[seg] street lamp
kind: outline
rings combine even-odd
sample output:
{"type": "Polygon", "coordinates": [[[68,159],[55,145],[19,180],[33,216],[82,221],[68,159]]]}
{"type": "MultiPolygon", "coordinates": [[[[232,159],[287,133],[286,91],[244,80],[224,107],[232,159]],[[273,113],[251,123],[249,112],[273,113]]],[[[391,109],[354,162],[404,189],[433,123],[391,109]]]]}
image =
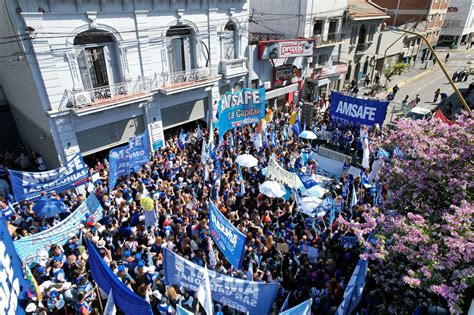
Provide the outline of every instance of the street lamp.
{"type": "Polygon", "coordinates": [[[430,50],[432,54],[435,58],[439,66],[460,100],[461,104],[465,107],[466,111],[470,113],[471,111],[465,100],[457,87],[452,80],[450,76],[438,57],[434,49],[424,35],[423,35],[419,33],[399,28],[391,27],[387,27],[390,29],[403,32],[410,34],[415,35],[419,37],[423,40],[430,50]]]}

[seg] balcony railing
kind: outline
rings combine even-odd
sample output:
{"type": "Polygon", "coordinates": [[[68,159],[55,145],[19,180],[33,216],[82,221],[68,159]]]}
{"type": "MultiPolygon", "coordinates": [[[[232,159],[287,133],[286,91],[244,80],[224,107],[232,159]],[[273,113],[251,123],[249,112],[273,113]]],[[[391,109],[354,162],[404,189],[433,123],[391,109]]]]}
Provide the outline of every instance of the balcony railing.
{"type": "Polygon", "coordinates": [[[111,106],[121,102],[131,101],[151,95],[154,91],[163,90],[167,91],[191,88],[217,76],[217,66],[202,68],[179,72],[155,74],[152,78],[138,78],[138,79],[91,89],[85,89],[78,91],[74,91],[66,90],[61,101],[59,108],[60,112],[71,108],[76,111],[82,111],[99,107],[111,106]]]}
{"type": "Polygon", "coordinates": [[[161,90],[167,92],[178,90],[194,86],[210,80],[214,78],[218,75],[216,66],[212,66],[210,67],[200,68],[177,72],[170,72],[159,74],[155,74],[152,84],[152,89],[161,90]]]}
{"type": "Polygon", "coordinates": [[[241,59],[226,60],[222,60],[220,63],[220,74],[224,75],[226,77],[246,73],[248,70],[246,64],[246,59],[244,58],[239,58],[241,59]]]}
{"type": "Polygon", "coordinates": [[[324,46],[328,45],[335,44],[342,42],[342,33],[328,33],[326,37],[322,34],[317,34],[313,35],[313,36],[315,40],[315,49],[319,46],[324,46]]]}

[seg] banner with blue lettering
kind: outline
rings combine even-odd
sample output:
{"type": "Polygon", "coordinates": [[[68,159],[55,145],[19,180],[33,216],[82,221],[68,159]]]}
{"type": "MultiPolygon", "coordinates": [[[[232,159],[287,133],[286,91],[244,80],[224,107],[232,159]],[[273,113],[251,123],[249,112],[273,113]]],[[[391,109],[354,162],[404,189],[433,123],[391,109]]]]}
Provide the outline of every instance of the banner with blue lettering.
{"type": "Polygon", "coordinates": [[[362,125],[366,125],[371,126],[375,124],[383,125],[388,108],[389,102],[369,99],[364,99],[340,94],[340,93],[333,91],[330,97],[331,100],[330,115],[333,120],[340,121],[344,123],[347,122],[352,125],[356,125],[356,123],[360,123],[362,125]]]}
{"type": "Polygon", "coordinates": [[[103,210],[98,200],[94,194],[90,194],[84,202],[71,214],[68,217],[58,224],[45,231],[14,241],[15,248],[21,260],[27,263],[35,262],[41,256],[37,253],[43,250],[48,251],[50,248],[51,244],[55,244],[64,245],[69,239],[68,233],[73,233],[78,234],[80,230],[79,224],[86,219],[86,214],[90,214],[93,215],[96,221],[101,219],[103,210]]]}
{"type": "Polygon", "coordinates": [[[93,244],[86,238],[87,247],[89,255],[89,264],[92,277],[102,290],[106,292],[112,291],[115,304],[127,315],[132,314],[149,315],[153,314],[150,303],[136,294],[125,285],[112,271],[105,263],[93,244]]]}
{"type": "Polygon", "coordinates": [[[109,190],[113,190],[118,177],[123,176],[129,174],[130,170],[129,153],[129,145],[125,146],[110,150],[109,155],[109,190]]]}
{"type": "Polygon", "coordinates": [[[150,156],[148,136],[146,130],[143,134],[129,139],[129,157],[130,169],[136,172],[139,168],[150,160],[150,156]]]}
{"type": "Polygon", "coordinates": [[[311,298],[301,303],[300,304],[285,311],[280,313],[280,315],[311,315],[311,310],[312,300],[311,298]]]}
{"type": "MultiPolygon", "coordinates": [[[[212,299],[220,304],[225,305],[243,313],[258,314],[268,314],[270,311],[279,287],[279,283],[263,283],[245,280],[231,277],[210,270],[208,271],[210,282],[212,299]]],[[[165,248],[163,251],[163,264],[165,275],[165,281],[166,285],[176,285],[190,290],[197,291],[203,277],[204,268],[187,260],[165,248]]]]}
{"type": "Polygon", "coordinates": [[[72,159],[68,161],[66,165],[56,169],[44,172],[25,172],[9,170],[10,177],[15,197],[17,201],[28,199],[33,199],[39,197],[43,191],[48,192],[60,192],[86,183],[88,176],[88,169],[86,165],[83,161],[82,157],[78,152],[72,159]]]}
{"type": "Polygon", "coordinates": [[[18,315],[25,314],[24,310],[21,306],[20,301],[27,298],[27,293],[28,283],[24,276],[21,262],[15,250],[12,239],[8,230],[5,218],[0,217],[0,283],[0,295],[1,299],[0,306],[0,314],[13,314],[18,315]]]}
{"type": "Polygon", "coordinates": [[[228,92],[223,96],[219,102],[218,109],[219,120],[218,124],[219,132],[219,142],[226,132],[236,127],[259,122],[265,115],[265,89],[261,88],[257,89],[244,88],[235,93],[228,92]]]}
{"type": "Polygon", "coordinates": [[[230,223],[221,212],[217,209],[213,203],[209,199],[209,227],[212,238],[218,247],[236,270],[240,269],[246,242],[246,236],[230,223]]]}

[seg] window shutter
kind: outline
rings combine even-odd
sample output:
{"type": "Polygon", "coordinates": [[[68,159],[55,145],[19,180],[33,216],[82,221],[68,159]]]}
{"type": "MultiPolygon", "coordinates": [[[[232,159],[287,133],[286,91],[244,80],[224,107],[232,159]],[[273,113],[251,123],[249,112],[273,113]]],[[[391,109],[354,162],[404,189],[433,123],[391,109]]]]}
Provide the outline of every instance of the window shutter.
{"type": "Polygon", "coordinates": [[[86,53],[84,49],[80,49],[80,53],[77,56],[77,60],[81,77],[84,89],[91,89],[92,87],[92,81],[90,75],[88,63],[86,59],[86,53]]]}
{"type": "Polygon", "coordinates": [[[234,32],[230,31],[226,31],[224,35],[222,36],[223,54],[223,59],[226,60],[230,60],[234,59],[235,55],[235,47],[234,36],[234,32]]]}

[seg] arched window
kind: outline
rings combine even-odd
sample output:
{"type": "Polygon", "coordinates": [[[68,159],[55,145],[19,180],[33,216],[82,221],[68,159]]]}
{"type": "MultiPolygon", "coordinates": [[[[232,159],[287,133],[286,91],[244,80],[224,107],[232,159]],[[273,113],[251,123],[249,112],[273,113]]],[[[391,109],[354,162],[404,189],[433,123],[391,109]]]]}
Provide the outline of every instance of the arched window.
{"type": "Polygon", "coordinates": [[[221,38],[222,42],[222,59],[226,60],[230,60],[235,59],[239,57],[238,48],[238,44],[237,29],[236,25],[232,22],[228,22],[224,28],[224,33],[221,38]]]}
{"type": "Polygon", "coordinates": [[[177,25],[169,28],[166,34],[170,71],[173,72],[185,71],[190,70],[196,67],[195,48],[195,34],[191,27],[184,25],[177,25]]]}
{"type": "Polygon", "coordinates": [[[121,82],[121,77],[117,60],[118,60],[116,48],[116,44],[112,35],[106,31],[96,30],[92,30],[83,32],[77,35],[74,40],[74,47],[76,54],[79,68],[84,89],[88,89],[106,86],[110,84],[121,82]]]}

